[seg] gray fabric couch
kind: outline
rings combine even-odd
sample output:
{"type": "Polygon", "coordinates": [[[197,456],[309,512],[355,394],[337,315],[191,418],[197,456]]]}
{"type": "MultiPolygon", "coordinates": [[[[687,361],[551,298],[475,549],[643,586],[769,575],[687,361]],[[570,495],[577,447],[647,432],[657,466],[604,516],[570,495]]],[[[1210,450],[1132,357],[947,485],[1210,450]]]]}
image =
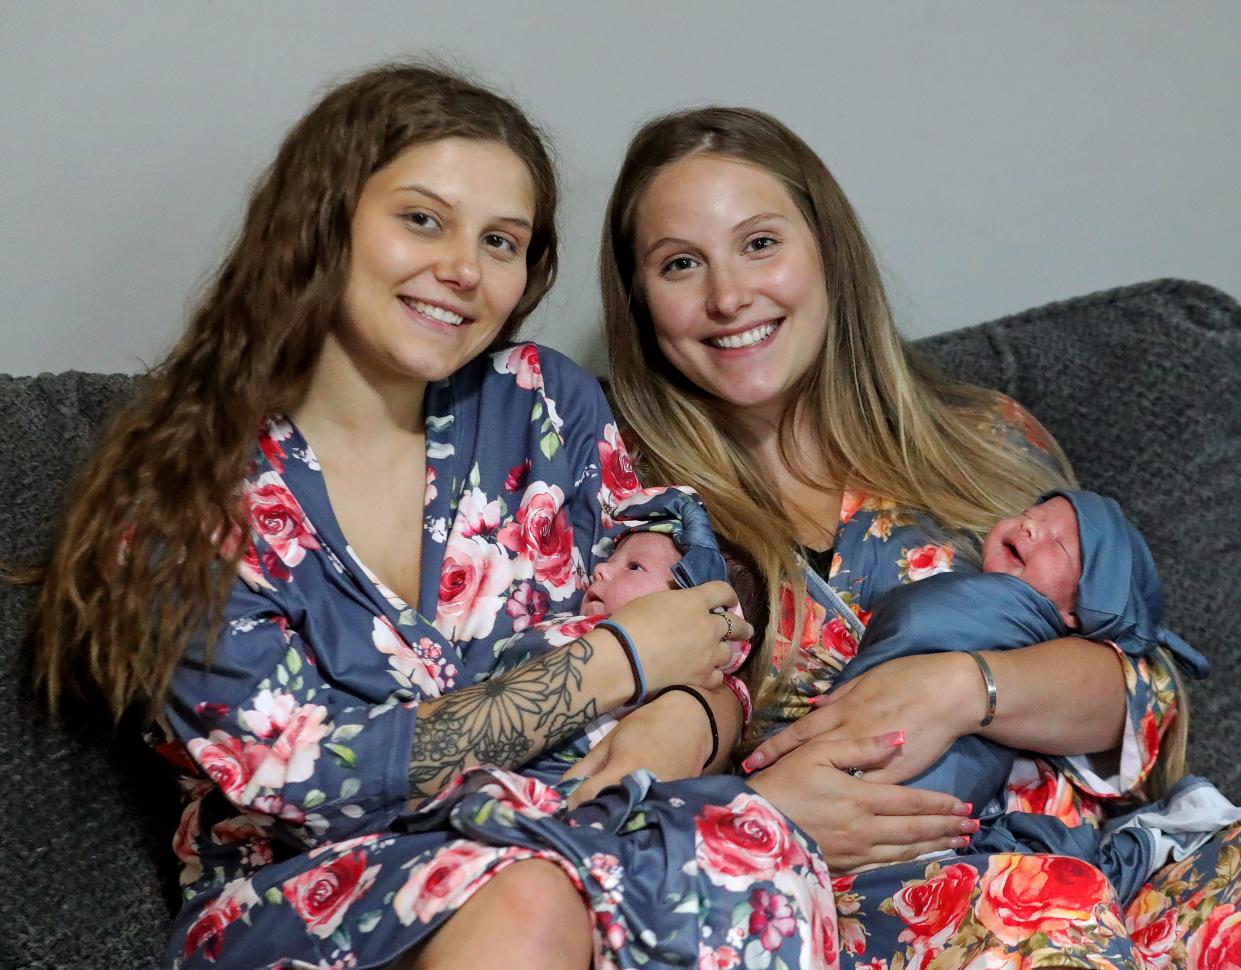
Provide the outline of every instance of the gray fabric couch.
{"type": "MultiPolygon", "coordinates": [[[[1168,624],[1205,653],[1216,666],[1213,681],[1193,687],[1192,770],[1211,776],[1234,800],[1241,799],[1241,768],[1234,754],[1241,742],[1236,686],[1241,675],[1241,473],[1241,307],[1226,295],[1202,285],[1166,279],[1087,296],[923,340],[918,346],[955,376],[1001,389],[1028,406],[1060,440],[1085,485],[1118,498],[1147,537],[1166,581],[1168,624]]],[[[71,707],[58,721],[47,717],[28,685],[29,661],[23,630],[34,592],[0,585],[0,903],[0,967],[154,967],[176,892],[169,844],[176,817],[175,794],[128,722],[115,731],[96,711],[71,707]]],[[[70,476],[111,408],[130,391],[132,377],[68,372],[29,378],[0,377],[0,560],[33,561],[45,555],[70,476]]]]}

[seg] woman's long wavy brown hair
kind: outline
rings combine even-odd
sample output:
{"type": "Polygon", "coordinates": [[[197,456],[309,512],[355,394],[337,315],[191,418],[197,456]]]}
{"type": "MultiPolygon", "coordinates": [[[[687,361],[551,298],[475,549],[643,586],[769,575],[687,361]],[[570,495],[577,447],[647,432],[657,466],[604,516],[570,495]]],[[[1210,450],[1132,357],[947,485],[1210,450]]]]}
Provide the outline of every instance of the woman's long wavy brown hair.
{"type": "Polygon", "coordinates": [[[147,375],[139,396],[112,420],[74,487],[36,610],[37,671],[53,708],[65,693],[99,690],[117,717],[133,703],[158,703],[192,635],[219,623],[248,529],[239,489],[251,461],[261,420],[300,402],[327,335],[337,323],[350,264],[351,222],[366,180],[412,146],[450,137],[497,141],[509,147],[527,166],[535,187],[535,221],[529,249],[527,288],[495,342],[507,341],[551,287],[557,270],[556,210],[558,190],[553,163],[543,137],[514,103],[455,73],[428,64],[404,63],[370,69],[330,91],[286,136],[274,161],[254,188],[240,234],[171,354],[147,375]]]}
{"type": "MultiPolygon", "coordinates": [[[[992,391],[947,380],[914,353],[895,328],[874,255],[849,201],[823,162],[805,142],[775,118],[750,108],[710,107],[674,113],[648,122],[633,138],[610,197],[602,237],[600,269],[612,392],[622,415],[636,433],[638,458],[648,483],[675,482],[697,487],[720,534],[751,553],[767,581],[771,617],[779,617],[781,590],[791,588],[796,603],[805,592],[804,575],[795,562],[798,532],[770,479],[736,436],[737,424],[727,404],[702,391],[674,368],[659,349],[636,271],[635,240],[638,207],[653,178],[669,164],[696,153],[740,162],[770,173],[787,189],[817,241],[829,300],[827,334],[816,364],[805,373],[780,424],[780,454],[789,471],[807,484],[817,484],[810,473],[821,464],[841,483],[893,500],[900,507],[927,511],[946,528],[981,534],[999,519],[1025,507],[1041,492],[1072,480],[1067,461],[1047,435],[1047,441],[1064,471],[1061,475],[1005,447],[994,429],[998,398],[992,391]]],[[[768,670],[775,632],[770,627],[752,669],[757,676],[768,670]]],[[[763,690],[768,696],[778,688],[769,678],[763,690]]]]}

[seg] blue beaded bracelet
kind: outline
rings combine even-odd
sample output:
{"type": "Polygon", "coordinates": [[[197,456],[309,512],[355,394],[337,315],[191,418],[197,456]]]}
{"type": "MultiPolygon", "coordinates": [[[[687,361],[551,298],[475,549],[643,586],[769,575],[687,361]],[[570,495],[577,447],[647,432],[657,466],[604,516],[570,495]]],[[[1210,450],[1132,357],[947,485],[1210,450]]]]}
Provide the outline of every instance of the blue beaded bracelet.
{"type": "Polygon", "coordinates": [[[626,702],[627,706],[641,703],[646,700],[648,691],[643,669],[637,653],[636,647],[628,633],[621,625],[609,619],[597,623],[595,629],[604,629],[613,634],[621,645],[631,670],[635,687],[635,691],[632,697],[626,702]]]}

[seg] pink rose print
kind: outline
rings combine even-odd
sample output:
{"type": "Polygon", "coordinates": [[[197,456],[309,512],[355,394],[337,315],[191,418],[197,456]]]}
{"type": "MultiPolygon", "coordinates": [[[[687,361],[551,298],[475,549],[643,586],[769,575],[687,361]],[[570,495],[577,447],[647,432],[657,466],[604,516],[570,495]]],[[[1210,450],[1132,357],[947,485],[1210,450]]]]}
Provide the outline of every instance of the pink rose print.
{"type": "Polygon", "coordinates": [[[239,739],[217,730],[211,732],[207,739],[199,738],[191,739],[186,746],[190,755],[205,774],[214,781],[226,797],[233,801],[240,798],[250,779],[251,769],[245,747],[239,739]]]}
{"type": "Polygon", "coordinates": [[[290,694],[280,691],[274,692],[269,689],[264,689],[254,699],[252,709],[242,711],[239,715],[239,721],[244,728],[260,738],[270,738],[281,732],[287,725],[297,707],[296,699],[290,694]]]}
{"type": "Polygon", "coordinates": [[[533,624],[538,623],[548,611],[550,602],[547,594],[533,587],[531,583],[523,581],[514,590],[505,604],[505,610],[508,616],[512,618],[512,628],[514,632],[521,632],[533,624]]]}
{"type": "Polygon", "coordinates": [[[274,473],[264,473],[253,483],[248,482],[244,485],[252,528],[264,539],[284,565],[290,568],[296,567],[303,559],[306,551],[320,548],[304,512],[293,495],[274,473]]]}
{"type": "Polygon", "coordinates": [[[978,871],[968,864],[953,864],[942,869],[940,873],[927,880],[907,885],[892,897],[893,909],[907,925],[898,938],[904,942],[925,942],[941,948],[956,932],[968,911],[973,890],[978,878],[978,871]]]}
{"type": "Polygon", "coordinates": [[[582,617],[566,620],[551,620],[538,624],[537,628],[545,632],[546,640],[549,645],[556,647],[568,644],[592,631],[604,617],[602,613],[587,617],[582,617]]]}
{"type": "Polygon", "coordinates": [[[699,942],[699,955],[698,970],[733,970],[741,964],[741,956],[732,946],[723,946],[716,949],[710,947],[705,943],[699,942]]]}
{"type": "Polygon", "coordinates": [[[903,550],[904,558],[902,564],[905,568],[909,582],[919,581],[927,577],[951,570],[954,552],[950,547],[929,544],[912,549],[903,550]]]}
{"type": "Polygon", "coordinates": [[[438,610],[434,625],[446,636],[455,640],[468,640],[489,635],[493,630],[495,618],[504,604],[504,594],[514,578],[515,567],[502,548],[477,535],[468,537],[455,533],[449,538],[441,573],[438,610]]]}
{"type": "Polygon", "coordinates": [[[201,799],[197,799],[187,804],[181,816],[172,844],[174,853],[182,864],[179,880],[182,885],[187,885],[196,881],[202,875],[202,867],[198,847],[198,842],[200,831],[199,824],[201,799]]]}
{"type": "Polygon", "coordinates": [[[280,442],[288,438],[291,433],[291,428],[286,421],[271,420],[260,430],[259,439],[259,445],[268,463],[278,473],[282,473],[287,455],[280,442]]]}
{"type": "Polygon", "coordinates": [[[602,911],[595,913],[595,920],[597,931],[610,949],[615,951],[620,949],[629,941],[629,935],[624,925],[620,923],[612,912],[602,911]]]}
{"type": "Polygon", "coordinates": [[[254,745],[266,755],[260,759],[251,779],[250,788],[281,788],[286,784],[299,783],[310,778],[320,754],[319,742],[329,733],[330,728],[326,723],[327,709],[321,705],[307,704],[296,708],[274,743],[269,747],[254,745]]]}
{"type": "Polygon", "coordinates": [[[825,877],[822,881],[811,875],[803,876],[784,868],[774,877],[775,888],[791,901],[802,943],[799,961],[799,970],[837,970],[839,963],[836,912],[830,881],[825,877]]]}
{"type": "Polygon", "coordinates": [[[215,824],[211,830],[212,840],[219,844],[240,844],[243,848],[243,864],[256,867],[269,864],[273,858],[271,841],[265,829],[256,822],[261,820],[264,824],[270,824],[270,820],[254,816],[240,816],[230,818],[215,824]]]}
{"type": "Polygon", "coordinates": [[[481,790],[524,817],[535,819],[544,818],[558,811],[563,806],[563,798],[555,789],[536,779],[497,769],[491,773],[496,780],[481,787],[481,790]]]}
{"type": "Polygon", "coordinates": [[[438,489],[435,483],[436,475],[434,468],[427,465],[426,474],[426,480],[424,488],[424,508],[429,508],[438,496],[438,489]]]}
{"type": "Polygon", "coordinates": [[[531,566],[535,579],[550,589],[553,601],[562,602],[579,588],[579,579],[585,569],[573,544],[573,529],[563,508],[565,495],[559,486],[536,482],[528,485],[514,520],[499,530],[498,540],[531,566]]]}
{"type": "Polygon", "coordinates": [[[283,892],[311,934],[326,940],[337,928],[351,904],[369,890],[382,866],[366,867],[367,855],[362,851],[351,851],[285,882],[283,892]]]}
{"type": "MultiPolygon", "coordinates": [[[[263,576],[263,564],[254,543],[250,542],[243,556],[238,563],[238,576],[251,590],[274,589],[273,585],[263,576]]],[[[268,549],[263,560],[268,563],[270,572],[278,579],[287,580],[291,575],[283,566],[273,552],[268,549]]]]}
{"type": "Polygon", "coordinates": [[[604,428],[603,437],[598,443],[602,489],[599,499],[600,506],[609,513],[614,512],[616,505],[635,494],[640,488],[628,451],[616,426],[609,422],[604,428]]]}
{"type": "Polygon", "coordinates": [[[727,807],[706,805],[696,819],[696,855],[700,870],[716,885],[732,891],[743,891],[758,881],[772,879],[780,868],[807,863],[806,853],[793,838],[784,820],[766,801],[755,795],[745,793],[737,796],[727,807]]]}
{"type": "Polygon", "coordinates": [[[847,662],[857,655],[858,642],[844,620],[837,616],[833,616],[823,627],[822,634],[822,643],[826,649],[843,663],[847,662]]]}
{"type": "Polygon", "coordinates": [[[461,534],[466,537],[494,533],[502,517],[499,500],[488,500],[481,489],[473,488],[462,495],[458,508],[458,521],[461,525],[461,534]]]}
{"type": "Polygon", "coordinates": [[[455,909],[465,901],[476,887],[478,880],[506,853],[504,849],[479,845],[468,841],[459,841],[442,848],[429,860],[412,868],[409,878],[395,896],[392,905],[399,921],[406,926],[416,921],[429,924],[441,911],[455,909]]]}
{"type": "MultiPolygon", "coordinates": [[[[442,695],[442,687],[436,678],[437,666],[434,662],[428,663],[424,655],[421,642],[418,649],[411,647],[386,618],[376,616],[373,620],[372,641],[378,651],[389,656],[389,665],[428,697],[437,697],[442,695]]],[[[434,645],[428,638],[422,638],[429,644],[434,645]]],[[[456,672],[453,666],[452,673],[456,672]]]]}
{"type": "Polygon", "coordinates": [[[1170,905],[1168,897],[1154,888],[1148,882],[1131,902],[1125,914],[1125,925],[1135,946],[1144,968],[1148,970],[1166,970],[1172,964],[1172,949],[1178,938],[1177,909],[1170,905]]]}
{"type": "Polygon", "coordinates": [[[1214,905],[1205,921],[1189,940],[1187,965],[1190,970],[1229,970],[1241,966],[1241,913],[1235,904],[1214,905]]]}
{"type": "Polygon", "coordinates": [[[513,467],[509,472],[506,478],[505,485],[505,489],[510,492],[515,492],[519,490],[524,486],[532,467],[532,463],[530,458],[525,458],[522,463],[513,467]]]}
{"type": "Polygon", "coordinates": [[[262,795],[253,799],[251,806],[255,811],[299,825],[305,823],[305,813],[300,807],[294,804],[286,803],[282,797],[274,795],[262,795]]]}
{"type": "Polygon", "coordinates": [[[240,879],[226,885],[217,898],[203,908],[193,924],[187,932],[182,955],[187,958],[201,949],[205,958],[213,963],[222,952],[222,936],[226,928],[242,916],[252,906],[258,903],[258,898],[248,880],[240,879]]]}
{"type": "Polygon", "coordinates": [[[1113,895],[1105,876],[1097,868],[1077,859],[1061,856],[998,854],[990,859],[977,909],[977,919],[1003,942],[1013,947],[1038,932],[1045,933],[1053,943],[1065,945],[1071,942],[1067,929],[1084,924],[1093,925],[1095,908],[1113,895]]]}
{"type": "Polygon", "coordinates": [[[497,372],[515,374],[517,386],[527,390],[543,388],[544,384],[541,369],[541,363],[537,349],[533,344],[523,344],[506,351],[501,351],[493,356],[494,365],[497,372]]]}

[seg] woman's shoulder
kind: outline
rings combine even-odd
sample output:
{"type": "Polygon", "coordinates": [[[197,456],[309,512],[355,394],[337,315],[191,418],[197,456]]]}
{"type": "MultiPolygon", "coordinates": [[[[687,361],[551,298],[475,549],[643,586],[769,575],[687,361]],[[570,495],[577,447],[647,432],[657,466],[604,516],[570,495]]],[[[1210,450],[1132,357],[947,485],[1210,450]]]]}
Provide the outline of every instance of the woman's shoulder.
{"type": "Polygon", "coordinates": [[[549,382],[558,387],[583,386],[598,387],[598,380],[565,354],[548,346],[531,341],[522,341],[503,346],[489,353],[491,368],[495,373],[513,375],[521,386],[544,386],[549,382]]]}

